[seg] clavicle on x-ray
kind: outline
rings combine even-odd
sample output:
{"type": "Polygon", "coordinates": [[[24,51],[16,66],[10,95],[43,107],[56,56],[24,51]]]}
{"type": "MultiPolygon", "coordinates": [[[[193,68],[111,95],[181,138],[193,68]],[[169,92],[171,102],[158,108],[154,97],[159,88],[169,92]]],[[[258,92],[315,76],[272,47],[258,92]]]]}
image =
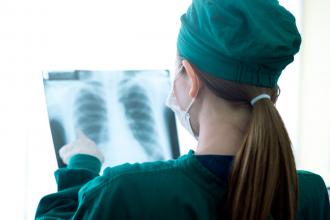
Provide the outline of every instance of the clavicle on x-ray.
{"type": "Polygon", "coordinates": [[[55,153],[59,167],[65,166],[58,154],[58,149],[76,138],[76,130],[79,129],[95,142],[105,156],[103,167],[112,166],[127,162],[141,162],[171,159],[179,156],[179,149],[174,114],[165,105],[165,101],[170,89],[170,79],[168,71],[158,70],[146,70],[142,71],[56,71],[44,73],[44,86],[50,125],[54,145],[55,153]]]}

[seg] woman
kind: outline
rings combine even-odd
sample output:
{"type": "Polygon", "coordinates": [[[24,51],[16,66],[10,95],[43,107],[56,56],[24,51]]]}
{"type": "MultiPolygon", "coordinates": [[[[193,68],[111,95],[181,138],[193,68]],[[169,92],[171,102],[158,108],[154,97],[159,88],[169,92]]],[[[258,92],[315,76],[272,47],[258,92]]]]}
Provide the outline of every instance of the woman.
{"type": "Polygon", "coordinates": [[[98,176],[103,157],[92,141],[82,134],[76,141],[63,147],[60,153],[64,162],[68,164],[67,168],[58,170],[55,175],[58,185],[58,192],[47,196],[41,200],[35,218],[109,219],[230,219],[234,220],[251,219],[329,219],[329,203],[325,185],[321,177],[315,174],[296,170],[290,140],[281,118],[274,105],[279,93],[277,81],[283,69],[293,61],[293,57],[299,50],[301,39],[295,23],[294,17],[275,0],[193,0],[192,4],[181,19],[182,24],[178,39],[178,69],[167,104],[173,109],[183,125],[198,141],[196,152],[192,151],[175,160],[136,164],[128,164],[106,169],[102,176],[98,176]]]}

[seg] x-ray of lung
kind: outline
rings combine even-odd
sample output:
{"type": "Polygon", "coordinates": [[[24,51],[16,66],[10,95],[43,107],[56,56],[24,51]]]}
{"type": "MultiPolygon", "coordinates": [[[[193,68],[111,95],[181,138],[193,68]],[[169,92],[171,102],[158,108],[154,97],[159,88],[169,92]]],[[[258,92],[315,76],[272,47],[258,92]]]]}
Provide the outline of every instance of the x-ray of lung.
{"type": "Polygon", "coordinates": [[[95,142],[105,156],[106,160],[103,167],[112,166],[127,162],[141,162],[172,159],[179,156],[179,149],[174,114],[165,105],[165,101],[170,89],[170,79],[168,71],[158,70],[144,70],[142,71],[88,71],[48,72],[44,73],[44,86],[50,126],[52,134],[55,152],[59,167],[65,167],[59,156],[58,151],[62,146],[75,140],[77,128],[82,131],[95,142]]]}

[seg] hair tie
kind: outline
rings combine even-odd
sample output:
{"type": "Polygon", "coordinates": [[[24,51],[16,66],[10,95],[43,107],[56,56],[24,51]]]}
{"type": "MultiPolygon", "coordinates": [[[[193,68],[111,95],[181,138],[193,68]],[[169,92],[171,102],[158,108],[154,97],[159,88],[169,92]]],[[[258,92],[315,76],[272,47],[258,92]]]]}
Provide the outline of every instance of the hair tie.
{"type": "Polygon", "coordinates": [[[256,102],[257,102],[262,99],[271,99],[270,95],[263,93],[265,94],[261,94],[257,96],[250,101],[251,106],[254,106],[256,102]]]}

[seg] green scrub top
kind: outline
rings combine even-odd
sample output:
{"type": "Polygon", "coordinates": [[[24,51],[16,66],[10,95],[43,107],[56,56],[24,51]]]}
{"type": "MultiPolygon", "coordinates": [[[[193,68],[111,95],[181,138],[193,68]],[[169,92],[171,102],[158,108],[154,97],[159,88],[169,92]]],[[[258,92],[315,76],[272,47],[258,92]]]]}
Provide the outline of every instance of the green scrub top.
{"type": "MultiPolygon", "coordinates": [[[[101,164],[96,158],[86,155],[76,155],[71,159],[67,168],[58,169],[55,173],[58,188],[58,192],[48,195],[41,199],[36,212],[36,219],[100,219],[124,220],[129,219],[140,220],[173,220],[177,219],[212,220],[225,219],[224,209],[226,198],[226,182],[219,178],[200,163],[192,150],[187,154],[182,156],[175,160],[127,164],[105,169],[102,176],[98,176],[101,164]]],[[[330,211],[327,190],[321,176],[305,171],[298,171],[299,191],[298,214],[296,219],[330,220],[330,211]]]]}

